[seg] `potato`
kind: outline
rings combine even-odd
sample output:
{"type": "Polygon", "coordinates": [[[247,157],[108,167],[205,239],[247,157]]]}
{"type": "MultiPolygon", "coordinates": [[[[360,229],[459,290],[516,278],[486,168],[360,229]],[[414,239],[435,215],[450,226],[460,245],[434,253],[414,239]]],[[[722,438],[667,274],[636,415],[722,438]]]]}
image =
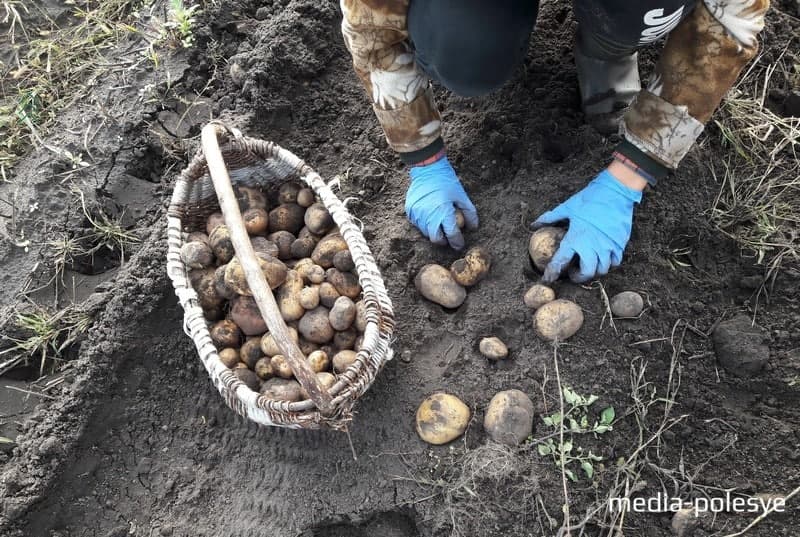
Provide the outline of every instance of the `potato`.
{"type": "Polygon", "coordinates": [[[209,239],[207,234],[199,231],[194,232],[190,232],[187,236],[186,242],[199,242],[203,243],[207,245],[209,244],[209,239]]]}
{"type": "Polygon", "coordinates": [[[450,271],[439,265],[433,264],[429,264],[422,267],[415,279],[415,286],[422,296],[431,301],[447,308],[457,308],[463,303],[466,297],[466,292],[465,288],[458,284],[453,277],[450,271]]]}
{"type": "Polygon", "coordinates": [[[312,370],[316,373],[320,372],[325,371],[329,368],[330,364],[330,360],[328,354],[320,350],[316,350],[308,355],[307,359],[312,370]]]}
{"type": "Polygon", "coordinates": [[[333,258],[337,253],[348,249],[347,242],[337,233],[331,233],[320,240],[312,253],[311,257],[315,264],[327,269],[333,267],[333,258]]]}
{"type": "Polygon", "coordinates": [[[258,376],[252,371],[245,367],[243,368],[237,368],[233,370],[233,374],[243,383],[251,390],[258,392],[260,383],[258,376]]]}
{"type": "Polygon", "coordinates": [[[266,197],[261,190],[255,187],[250,187],[243,185],[233,185],[233,189],[239,206],[239,208],[242,213],[254,208],[265,209],[267,208],[267,202],[266,197]]]}
{"type": "Polygon", "coordinates": [[[245,228],[248,234],[252,236],[256,235],[257,236],[263,235],[266,233],[268,226],[268,216],[266,211],[261,208],[252,208],[244,212],[242,216],[245,228]]]}
{"type": "MultiPolygon", "coordinates": [[[[326,372],[320,372],[315,375],[318,383],[321,388],[325,391],[329,391],[336,382],[336,378],[333,374],[326,372]]],[[[302,399],[309,399],[307,392],[301,387],[301,395],[302,399]]]]}
{"type": "Polygon", "coordinates": [[[225,281],[225,275],[226,265],[221,265],[214,270],[213,283],[216,294],[224,300],[231,300],[239,295],[225,281]]]}
{"type": "Polygon", "coordinates": [[[274,372],[271,365],[271,358],[263,356],[256,361],[253,369],[256,374],[260,379],[265,380],[274,376],[274,372]]]}
{"type": "Polygon", "coordinates": [[[180,255],[183,262],[191,269],[201,269],[209,267],[214,263],[214,255],[209,245],[202,242],[187,242],[180,248],[180,255]]]}
{"type": "Polygon", "coordinates": [[[240,353],[236,348],[227,347],[220,350],[218,354],[221,362],[228,368],[233,368],[240,360],[240,353]]]}
{"type": "Polygon", "coordinates": [[[530,237],[528,250],[531,259],[538,270],[543,271],[556,252],[561,241],[566,232],[565,228],[551,227],[542,227],[534,232],[530,237]]]}
{"type": "Polygon", "coordinates": [[[469,249],[464,258],[456,260],[451,266],[450,270],[453,277],[458,284],[467,287],[475,285],[487,275],[491,266],[491,260],[487,250],[482,247],[478,246],[469,249]]]}
{"type": "Polygon", "coordinates": [[[324,282],[319,285],[319,289],[318,291],[320,299],[320,303],[324,306],[328,308],[332,308],[336,300],[341,296],[336,289],[330,282],[324,282]]]}
{"type": "Polygon", "coordinates": [[[340,350],[352,350],[359,335],[353,326],[347,329],[342,331],[338,331],[334,334],[333,343],[336,348],[340,350]]]}
{"type": "Polygon", "coordinates": [[[535,284],[524,294],[524,303],[529,309],[536,310],[545,304],[553,301],[556,297],[554,290],[545,285],[539,284],[535,284]]]}
{"type": "Polygon", "coordinates": [[[354,321],[354,325],[357,331],[363,333],[366,329],[367,324],[366,311],[367,311],[365,302],[361,300],[356,303],[356,316],[354,321]]]}
{"type": "Polygon", "coordinates": [[[352,256],[349,250],[343,250],[336,253],[333,258],[333,264],[336,269],[342,272],[349,272],[355,270],[355,265],[353,261],[352,256]]]}
{"type": "Polygon", "coordinates": [[[290,253],[291,257],[297,259],[308,258],[314,250],[316,243],[312,237],[308,236],[302,238],[298,238],[290,245],[290,253]]]}
{"type": "Polygon", "coordinates": [[[254,298],[247,296],[239,296],[231,301],[230,317],[240,328],[243,333],[247,336],[259,336],[267,330],[266,323],[262,317],[254,298]]]}
{"type": "Polygon", "coordinates": [[[198,274],[192,274],[191,278],[195,282],[193,286],[198,296],[198,300],[202,308],[211,310],[218,308],[222,305],[224,298],[217,290],[215,284],[215,269],[209,268],[200,271],[191,271],[198,274]]]}
{"type": "Polygon", "coordinates": [[[356,339],[353,348],[353,350],[357,352],[361,351],[363,347],[363,343],[364,339],[363,335],[359,335],[356,339]]]}
{"type": "Polygon", "coordinates": [[[465,431],[469,423],[471,413],[469,408],[459,399],[452,395],[439,392],[431,395],[422,402],[416,413],[416,430],[421,439],[429,444],[438,445],[445,444],[461,436],[465,431]]]}
{"type": "Polygon", "coordinates": [[[221,306],[217,307],[203,308],[203,314],[205,319],[212,322],[220,320],[225,317],[225,313],[221,306]]]}
{"type": "Polygon", "coordinates": [[[305,314],[305,310],[300,302],[300,294],[303,289],[303,278],[294,270],[288,270],[285,282],[278,288],[275,298],[284,321],[288,322],[298,320],[305,314]]]}
{"type": "Polygon", "coordinates": [[[261,337],[248,337],[239,350],[239,360],[247,365],[250,369],[254,369],[256,363],[263,355],[260,348],[261,337]]]}
{"type": "Polygon", "coordinates": [[[341,295],[346,296],[353,300],[357,299],[360,295],[362,290],[357,276],[350,272],[342,272],[334,268],[329,268],[326,272],[326,281],[333,285],[337,292],[341,295]]]}
{"type": "Polygon", "coordinates": [[[457,226],[459,229],[463,229],[465,225],[465,218],[462,211],[460,209],[456,209],[455,213],[456,217],[456,222],[457,226]]]}
{"type": "Polygon", "coordinates": [[[305,356],[308,356],[320,348],[318,344],[308,341],[303,338],[299,338],[298,347],[305,356]]]}
{"type": "Polygon", "coordinates": [[[309,231],[318,235],[322,235],[330,231],[335,225],[332,217],[326,208],[323,203],[315,203],[307,208],[304,217],[305,224],[309,231]]]}
{"type": "Polygon", "coordinates": [[[333,368],[336,373],[342,373],[349,367],[356,362],[357,354],[354,350],[341,350],[334,354],[332,360],[333,368]]]}
{"type": "Polygon", "coordinates": [[[235,251],[231,240],[229,228],[224,224],[216,227],[211,233],[209,237],[209,241],[212,251],[221,264],[227,263],[234,257],[235,251]]]}
{"type": "Polygon", "coordinates": [[[307,227],[303,227],[297,234],[297,238],[308,238],[313,239],[315,244],[324,237],[322,235],[313,233],[307,227]]]}
{"type": "Polygon", "coordinates": [[[271,357],[270,363],[273,374],[279,377],[287,379],[293,378],[293,372],[286,359],[282,354],[278,354],[271,357]]]}
{"type": "Polygon", "coordinates": [[[633,291],[624,291],[615,295],[610,301],[610,309],[614,316],[625,318],[634,318],[639,316],[643,310],[644,306],[644,302],[641,295],[633,291]]]}
{"type": "MultiPolygon", "coordinates": [[[[260,344],[262,353],[267,356],[270,357],[281,354],[283,353],[271,334],[267,333],[262,336],[260,344]]],[[[296,344],[299,340],[298,331],[292,327],[287,327],[291,338],[296,344]]]]}
{"type": "Polygon", "coordinates": [[[479,347],[480,353],[485,357],[491,360],[500,360],[506,358],[508,355],[508,348],[498,337],[487,337],[480,340],[479,347]]]}
{"type": "MultiPolygon", "coordinates": [[[[258,262],[270,288],[274,290],[284,283],[287,277],[288,269],[285,264],[276,259],[265,255],[257,257],[258,262]]],[[[225,283],[229,286],[237,293],[241,295],[252,296],[249,286],[245,277],[244,271],[238,259],[235,256],[227,265],[225,271],[225,283]]]]}
{"type": "Polygon", "coordinates": [[[334,330],[340,331],[348,329],[352,324],[355,318],[356,312],[356,308],[354,303],[348,296],[340,296],[335,302],[329,313],[329,317],[330,323],[334,330]]]}
{"type": "Polygon", "coordinates": [[[327,343],[334,337],[334,330],[330,324],[329,317],[329,309],[323,306],[320,306],[305,313],[299,322],[298,329],[299,333],[306,339],[311,342],[321,344],[327,343]]]}
{"type": "Polygon", "coordinates": [[[238,349],[242,338],[242,333],[233,321],[226,319],[226,320],[215,323],[208,332],[211,334],[211,341],[217,344],[218,347],[234,347],[238,349]]]}
{"type": "Polygon", "coordinates": [[[217,212],[211,214],[207,219],[206,228],[206,232],[209,237],[212,233],[214,229],[220,225],[225,225],[224,217],[221,212],[217,212]]]}
{"type": "Polygon", "coordinates": [[[325,279],[325,271],[321,266],[314,264],[308,268],[307,273],[307,277],[309,281],[313,284],[322,284],[325,279]]]}
{"type": "Polygon", "coordinates": [[[271,378],[263,383],[261,387],[260,394],[270,399],[278,401],[295,402],[301,400],[301,386],[297,381],[278,378],[271,378]]]}
{"type": "Polygon", "coordinates": [[[295,236],[287,231],[283,230],[271,233],[268,237],[270,241],[277,245],[278,249],[278,258],[282,260],[287,260],[292,258],[291,247],[295,240],[295,236]]]}
{"type": "Polygon", "coordinates": [[[315,308],[320,304],[319,287],[315,286],[308,287],[308,286],[302,289],[299,296],[300,305],[306,310],[310,310],[315,308]]]}
{"type": "Polygon", "coordinates": [[[534,414],[534,406],[532,401],[524,392],[514,389],[498,392],[491,400],[485,414],[484,423],[484,428],[490,437],[496,442],[512,446],[520,444],[532,434],[534,414]]]}
{"type": "Polygon", "coordinates": [[[248,369],[247,365],[240,361],[236,363],[231,369],[248,369]]]}
{"type": "Polygon", "coordinates": [[[251,244],[257,256],[262,257],[265,255],[277,258],[279,257],[279,247],[273,242],[264,237],[257,236],[251,238],[251,244]]]}
{"type": "Polygon", "coordinates": [[[560,341],[566,340],[577,332],[583,324],[584,318],[581,308],[573,302],[563,299],[558,299],[542,306],[535,312],[533,322],[534,328],[537,334],[544,339],[551,341],[557,340],[560,341]]]}
{"type": "Polygon", "coordinates": [[[295,182],[288,182],[281,185],[278,192],[278,203],[283,204],[296,203],[299,193],[303,187],[295,182]]]}
{"type": "Polygon", "coordinates": [[[268,228],[273,231],[288,231],[294,235],[298,233],[304,224],[304,219],[305,209],[294,203],[286,203],[280,205],[269,212],[268,224],[268,228]]]}
{"type": "Polygon", "coordinates": [[[296,203],[305,208],[309,207],[315,203],[315,196],[314,191],[310,188],[302,188],[297,194],[296,203]]]}

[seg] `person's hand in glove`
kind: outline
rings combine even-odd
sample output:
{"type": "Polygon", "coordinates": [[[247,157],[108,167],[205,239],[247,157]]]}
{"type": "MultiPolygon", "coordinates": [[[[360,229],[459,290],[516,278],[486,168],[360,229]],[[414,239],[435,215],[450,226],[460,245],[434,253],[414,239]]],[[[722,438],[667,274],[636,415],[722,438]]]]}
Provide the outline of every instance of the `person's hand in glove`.
{"type": "Polygon", "coordinates": [[[409,221],[423,233],[431,242],[441,245],[448,244],[458,251],[464,247],[464,240],[456,221],[456,209],[460,209],[463,213],[466,226],[471,229],[477,229],[479,221],[476,208],[470,200],[447,157],[443,156],[431,164],[411,167],[410,171],[411,183],[406,195],[405,210],[409,221]]]}
{"type": "Polygon", "coordinates": [[[641,201],[642,191],[647,183],[645,179],[616,162],[599,174],[587,186],[554,209],[543,214],[530,226],[534,229],[568,220],[568,229],[562,240],[558,249],[545,270],[543,281],[550,282],[556,281],[577,254],[579,260],[579,268],[570,271],[569,278],[578,283],[588,281],[596,275],[606,275],[611,268],[621,265],[623,252],[630,238],[634,205],[641,201]]]}

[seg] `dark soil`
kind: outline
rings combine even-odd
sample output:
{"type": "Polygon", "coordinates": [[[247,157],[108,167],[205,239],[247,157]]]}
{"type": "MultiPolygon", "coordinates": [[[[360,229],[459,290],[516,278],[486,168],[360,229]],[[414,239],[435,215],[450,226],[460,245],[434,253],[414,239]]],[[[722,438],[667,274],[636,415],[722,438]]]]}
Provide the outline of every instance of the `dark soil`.
{"type": "MultiPolygon", "coordinates": [[[[449,266],[457,254],[431,245],[408,226],[403,211],[406,172],[389,149],[353,71],[339,33],[340,13],[334,4],[307,0],[225,1],[195,30],[196,48],[174,52],[160,68],[144,67],[123,90],[122,73],[113,73],[64,115],[54,143],[81,148],[82,134],[71,135],[103,105],[108,121],[90,143],[96,164],[76,178],[91,200],[127,215],[140,241],[125,256],[109,255],[109,266],[75,267],[75,296],[89,297],[98,305],[94,324],[62,374],[65,379],[26,419],[10,418],[4,404],[1,420],[21,422],[13,451],[1,451],[0,534],[12,536],[211,536],[400,537],[446,535],[553,535],[562,521],[562,472],[530,447],[508,456],[516,469],[474,478],[472,494],[447,489],[460,478],[465,454],[486,444],[482,412],[495,392],[518,387],[534,399],[538,412],[551,414],[558,406],[553,347],[537,339],[521,297],[537,276],[526,258],[527,222],[569,196],[605,165],[615,142],[585,126],[579,109],[571,48],[574,25],[568,4],[544,3],[525,65],[497,95],[466,100],[438,89],[450,155],[481,215],[481,229],[467,238],[492,252],[493,269],[455,312],[422,300],[412,284],[418,268],[433,261],[449,266]],[[172,181],[196,147],[198,130],[210,116],[223,118],[249,135],[273,140],[306,159],[327,179],[341,173],[342,197],[354,197],[350,209],[365,222],[365,235],[381,268],[398,317],[396,356],[358,405],[350,434],[260,428],[239,418],[222,403],[182,329],[182,314],[165,273],[165,207],[172,181]],[[474,409],[474,421],[463,439],[443,448],[424,445],[414,431],[413,416],[419,401],[437,389],[456,394],[474,409]],[[496,334],[511,348],[509,361],[490,365],[477,351],[478,340],[496,334]],[[149,84],[167,98],[139,99],[139,91],[149,84]]],[[[796,301],[800,271],[787,265],[762,288],[764,270],[709,223],[707,212],[719,188],[705,164],[724,155],[713,126],[679,171],[644,197],[623,267],[593,286],[557,285],[558,296],[574,299],[585,311],[585,327],[557,351],[562,382],[582,394],[599,396],[592,413],[612,404],[619,418],[612,432],[580,438],[581,445],[604,457],[593,479],[569,484],[573,524],[608,493],[619,458],[628,456],[639,443],[631,391],[631,371],[646,363],[646,381],[663,398],[670,378],[681,378],[670,417],[685,416],[661,435],[636,486],[643,497],[662,492],[687,499],[735,488],[738,493],[786,494],[800,484],[800,304],[796,301]],[[765,329],[769,357],[763,369],[750,375],[733,375],[718,364],[711,335],[717,324],[744,313],[765,329]],[[636,289],[648,298],[642,318],[608,324],[602,294],[636,289]]],[[[0,185],[5,195],[16,187],[20,206],[39,205],[16,222],[36,246],[25,250],[5,241],[0,248],[0,277],[7,290],[0,305],[11,306],[29,278],[46,284],[43,243],[54,228],[74,233],[85,225],[83,213],[67,197],[51,153],[34,153],[17,168],[16,186],[0,185]]],[[[630,536],[670,536],[671,512],[628,515],[623,533],[630,536]]],[[[764,39],[768,51],[781,50],[800,26],[795,14],[772,13],[764,39]]],[[[786,513],[769,516],[747,535],[799,535],[797,500],[786,513]]],[[[754,516],[725,514],[704,522],[694,535],[723,535],[743,528],[754,516]]],[[[659,426],[664,406],[657,402],[643,425],[647,437],[659,426]]],[[[605,535],[592,519],[584,535],[605,535]]],[[[550,431],[537,419],[534,438],[550,431]]],[[[654,53],[646,53],[642,71],[648,72],[654,53]]]]}

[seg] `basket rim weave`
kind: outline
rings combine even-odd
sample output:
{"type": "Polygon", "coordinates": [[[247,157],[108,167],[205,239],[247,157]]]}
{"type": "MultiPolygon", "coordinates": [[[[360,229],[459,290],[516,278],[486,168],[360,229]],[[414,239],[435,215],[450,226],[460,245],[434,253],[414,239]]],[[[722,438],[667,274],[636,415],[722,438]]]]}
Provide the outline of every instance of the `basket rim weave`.
{"type": "Polygon", "coordinates": [[[175,292],[184,311],[184,330],[192,339],[211,380],[229,407],[239,414],[257,423],[265,425],[298,428],[321,428],[344,429],[351,418],[353,404],[371,385],[384,365],[393,357],[391,345],[394,328],[393,308],[379,270],[360,229],[344,205],[331,190],[337,179],[327,184],[317,172],[294,154],[274,143],[242,135],[239,131],[215,121],[221,150],[234,160],[278,163],[288,174],[272,181],[279,182],[298,180],[310,187],[328,210],[350,250],[361,287],[367,320],[362,347],[358,352],[355,363],[337,377],[337,381],[329,391],[333,398],[334,414],[324,417],[309,399],[297,402],[275,401],[249,389],[221,361],[210,336],[206,320],[188,276],[189,270],[181,259],[180,250],[189,232],[187,217],[217,204],[216,193],[211,185],[203,150],[199,149],[189,164],[178,177],[167,214],[168,249],[167,254],[167,271],[175,292]]]}

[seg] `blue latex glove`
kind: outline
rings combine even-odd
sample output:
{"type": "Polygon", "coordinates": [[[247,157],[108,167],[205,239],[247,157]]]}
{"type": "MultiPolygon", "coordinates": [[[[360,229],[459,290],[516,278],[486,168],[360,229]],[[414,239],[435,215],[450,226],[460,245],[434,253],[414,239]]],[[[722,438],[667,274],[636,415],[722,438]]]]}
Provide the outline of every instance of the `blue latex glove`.
{"type": "Polygon", "coordinates": [[[611,268],[621,265],[623,252],[630,238],[634,205],[641,201],[642,193],[628,187],[618,181],[605,169],[583,189],[554,209],[543,214],[531,225],[533,229],[565,220],[569,221],[568,231],[563,238],[557,251],[545,270],[543,281],[550,282],[556,281],[575,255],[579,257],[579,269],[570,272],[570,278],[576,282],[585,282],[597,275],[606,275],[611,268]]]}
{"type": "Polygon", "coordinates": [[[464,247],[464,240],[461,232],[456,223],[456,207],[462,211],[466,226],[471,229],[477,229],[479,221],[476,208],[469,198],[447,158],[443,157],[432,164],[412,167],[410,171],[411,183],[406,195],[405,209],[408,219],[416,227],[433,243],[441,245],[449,244],[458,251],[464,247]]]}

